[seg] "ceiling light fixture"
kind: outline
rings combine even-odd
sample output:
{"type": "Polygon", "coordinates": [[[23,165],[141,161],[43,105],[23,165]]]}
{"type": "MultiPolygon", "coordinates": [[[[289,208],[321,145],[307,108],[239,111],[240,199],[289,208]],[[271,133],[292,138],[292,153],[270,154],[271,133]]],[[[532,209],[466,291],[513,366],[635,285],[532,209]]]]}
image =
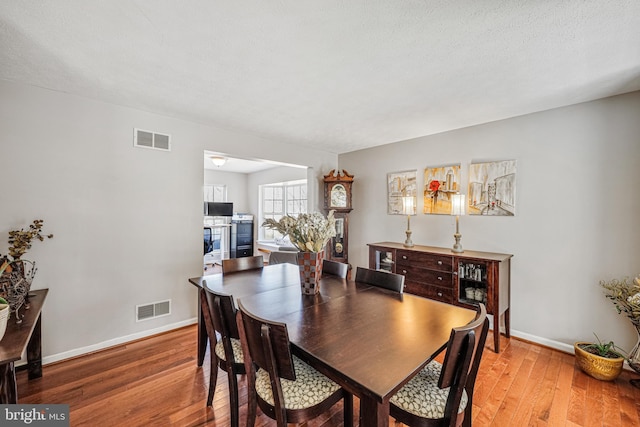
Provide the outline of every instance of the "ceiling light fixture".
{"type": "Polygon", "coordinates": [[[212,162],[215,166],[220,167],[224,165],[226,163],[227,159],[225,157],[215,156],[210,157],[210,158],[212,162]]]}

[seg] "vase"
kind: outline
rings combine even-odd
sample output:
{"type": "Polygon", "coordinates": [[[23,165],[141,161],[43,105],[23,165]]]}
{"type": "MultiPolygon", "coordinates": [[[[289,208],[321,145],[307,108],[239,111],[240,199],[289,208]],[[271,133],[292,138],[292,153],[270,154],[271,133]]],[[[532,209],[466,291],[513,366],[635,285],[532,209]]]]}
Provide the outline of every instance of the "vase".
{"type": "Polygon", "coordinates": [[[324,256],[324,250],[319,252],[298,252],[297,257],[298,265],[300,274],[301,290],[302,294],[307,295],[316,295],[319,291],[319,283],[322,272],[322,263],[324,256]]]}

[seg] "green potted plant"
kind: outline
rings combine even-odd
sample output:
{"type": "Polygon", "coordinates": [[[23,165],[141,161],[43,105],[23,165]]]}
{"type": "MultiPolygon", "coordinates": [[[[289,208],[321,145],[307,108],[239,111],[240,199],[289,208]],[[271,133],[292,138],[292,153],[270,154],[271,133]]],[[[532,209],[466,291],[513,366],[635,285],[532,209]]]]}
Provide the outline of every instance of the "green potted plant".
{"type": "Polygon", "coordinates": [[[595,333],[596,342],[578,342],[574,343],[574,348],[576,364],[581,370],[594,378],[601,380],[610,381],[614,380],[621,374],[626,357],[626,352],[615,345],[613,341],[603,343],[595,333]]]}

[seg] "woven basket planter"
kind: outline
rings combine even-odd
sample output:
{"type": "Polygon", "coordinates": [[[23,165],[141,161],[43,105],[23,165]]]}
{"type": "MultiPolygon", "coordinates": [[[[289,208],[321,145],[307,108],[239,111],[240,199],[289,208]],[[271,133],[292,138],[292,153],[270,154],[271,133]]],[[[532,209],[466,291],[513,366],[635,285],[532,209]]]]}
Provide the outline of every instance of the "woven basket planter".
{"type": "Polygon", "coordinates": [[[594,378],[606,381],[613,381],[619,376],[622,371],[624,362],[624,357],[612,358],[607,358],[596,355],[580,348],[580,345],[587,345],[592,343],[584,342],[578,342],[574,344],[575,358],[576,365],[583,371],[594,378]]]}

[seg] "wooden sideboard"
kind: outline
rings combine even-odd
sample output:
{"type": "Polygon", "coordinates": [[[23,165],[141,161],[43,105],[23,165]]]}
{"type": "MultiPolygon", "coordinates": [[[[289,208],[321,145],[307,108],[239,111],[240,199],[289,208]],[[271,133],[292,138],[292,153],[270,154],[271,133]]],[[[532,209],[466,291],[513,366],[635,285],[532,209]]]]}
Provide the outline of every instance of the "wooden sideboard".
{"type": "Polygon", "coordinates": [[[402,243],[391,242],[369,243],[369,268],[384,270],[405,276],[405,291],[417,295],[455,305],[471,308],[477,307],[479,302],[486,304],[487,312],[493,316],[494,350],[499,354],[501,318],[503,319],[505,335],[510,337],[510,260],[513,255],[466,250],[461,253],[454,253],[448,248],[433,247],[416,245],[407,249],[402,243]]]}

